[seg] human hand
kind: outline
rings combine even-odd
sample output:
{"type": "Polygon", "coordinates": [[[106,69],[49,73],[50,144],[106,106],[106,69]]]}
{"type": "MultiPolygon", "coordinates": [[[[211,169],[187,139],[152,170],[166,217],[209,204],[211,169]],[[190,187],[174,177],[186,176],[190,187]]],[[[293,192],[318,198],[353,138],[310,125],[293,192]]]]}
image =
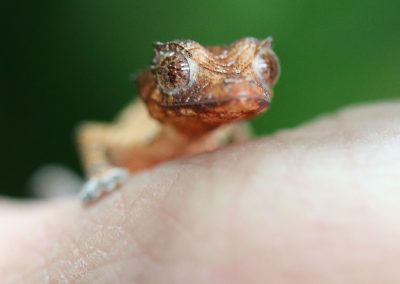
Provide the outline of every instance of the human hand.
{"type": "Polygon", "coordinates": [[[88,207],[82,206],[76,198],[41,202],[0,202],[0,275],[1,283],[264,283],[400,283],[400,155],[400,103],[383,103],[351,108],[292,130],[285,130],[268,137],[239,145],[230,146],[215,152],[169,162],[148,171],[133,175],[122,189],[88,207]]]}

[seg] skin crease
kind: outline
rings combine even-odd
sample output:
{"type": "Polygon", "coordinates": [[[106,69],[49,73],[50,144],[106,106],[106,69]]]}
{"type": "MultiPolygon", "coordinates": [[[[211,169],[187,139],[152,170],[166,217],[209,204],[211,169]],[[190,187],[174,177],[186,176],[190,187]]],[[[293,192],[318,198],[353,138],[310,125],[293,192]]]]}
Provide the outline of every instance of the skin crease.
{"type": "Polygon", "coordinates": [[[398,266],[400,259],[400,102],[390,102],[353,107],[319,119],[292,130],[282,130],[273,135],[244,144],[226,147],[214,152],[172,161],[131,177],[124,188],[88,207],[82,207],[77,199],[20,203],[4,201],[0,204],[0,277],[2,283],[280,283],[400,283],[400,273],[398,266]]]}

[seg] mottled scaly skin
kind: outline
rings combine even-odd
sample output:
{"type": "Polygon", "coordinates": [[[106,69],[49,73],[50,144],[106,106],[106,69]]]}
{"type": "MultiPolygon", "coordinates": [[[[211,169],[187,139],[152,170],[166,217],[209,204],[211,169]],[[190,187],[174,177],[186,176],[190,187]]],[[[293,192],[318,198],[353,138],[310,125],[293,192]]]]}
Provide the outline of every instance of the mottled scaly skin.
{"type": "Polygon", "coordinates": [[[190,87],[184,89],[177,95],[165,95],[157,85],[154,74],[154,69],[143,72],[138,78],[139,88],[141,97],[147,105],[150,113],[155,119],[174,126],[187,135],[200,135],[223,124],[250,118],[266,110],[272,98],[272,86],[277,78],[279,69],[276,57],[270,48],[270,40],[260,42],[253,38],[245,38],[225,47],[214,47],[206,48],[193,41],[178,41],[156,46],[155,58],[161,57],[160,53],[177,52],[176,49],[183,53],[197,65],[197,74],[190,87]],[[253,62],[256,54],[262,50],[266,50],[275,60],[273,79],[264,84],[260,83],[254,71],[253,62]]]}
{"type": "Polygon", "coordinates": [[[249,135],[248,129],[243,122],[265,111],[271,102],[273,94],[272,89],[279,76],[279,62],[271,47],[271,38],[261,41],[254,38],[244,38],[228,46],[204,47],[198,43],[190,40],[182,40],[154,44],[154,55],[151,67],[137,76],[137,81],[141,100],[133,102],[113,124],[86,123],[78,131],[78,140],[83,161],[89,180],[82,191],[82,200],[92,200],[106,191],[111,191],[120,185],[129,172],[133,172],[153,166],[163,161],[186,155],[212,150],[228,143],[246,139],[249,135]]]}

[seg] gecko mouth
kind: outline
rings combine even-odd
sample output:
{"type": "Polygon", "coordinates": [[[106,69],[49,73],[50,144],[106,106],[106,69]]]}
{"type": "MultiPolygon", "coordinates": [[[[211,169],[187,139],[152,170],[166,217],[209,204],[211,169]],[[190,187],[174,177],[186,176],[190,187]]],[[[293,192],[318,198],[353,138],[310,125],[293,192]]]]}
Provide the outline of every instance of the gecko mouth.
{"type": "Polygon", "coordinates": [[[231,108],[231,110],[238,109],[242,111],[258,109],[259,108],[263,109],[269,106],[272,95],[269,89],[261,87],[253,81],[251,82],[245,81],[236,81],[235,83],[225,84],[218,84],[203,90],[201,92],[195,93],[188,92],[175,97],[168,96],[161,102],[161,106],[167,108],[174,109],[182,107],[183,108],[206,108],[221,107],[225,106],[231,108]]]}
{"type": "Polygon", "coordinates": [[[161,103],[161,106],[168,108],[187,107],[202,107],[200,106],[208,107],[226,104],[227,103],[237,102],[238,103],[248,100],[252,100],[256,101],[260,104],[268,106],[270,102],[269,98],[266,94],[264,97],[255,98],[251,98],[246,94],[242,94],[238,96],[226,96],[222,98],[207,97],[199,100],[193,101],[176,101],[172,103],[161,103]]]}
{"type": "Polygon", "coordinates": [[[192,102],[177,102],[164,106],[166,116],[186,117],[188,119],[194,119],[198,123],[206,123],[212,125],[219,125],[236,121],[245,120],[254,117],[267,110],[269,103],[268,97],[264,94],[255,96],[252,94],[241,93],[236,95],[229,94],[222,97],[203,97],[201,100],[192,102]]]}

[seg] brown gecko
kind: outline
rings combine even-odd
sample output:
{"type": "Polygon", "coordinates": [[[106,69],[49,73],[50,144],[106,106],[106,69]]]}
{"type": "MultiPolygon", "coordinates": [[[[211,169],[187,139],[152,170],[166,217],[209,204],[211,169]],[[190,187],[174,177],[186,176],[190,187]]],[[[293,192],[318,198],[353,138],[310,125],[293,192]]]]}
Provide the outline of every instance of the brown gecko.
{"type": "Polygon", "coordinates": [[[249,130],[243,121],[247,120],[265,111],[271,102],[273,94],[272,89],[279,76],[280,68],[278,59],[271,47],[272,39],[258,40],[254,38],[243,38],[228,46],[204,47],[195,41],[187,40],[180,40],[164,43],[154,42],[154,55],[151,67],[139,74],[136,78],[141,100],[136,100],[127,107],[113,124],[87,123],[80,127],[78,133],[78,141],[84,166],[89,179],[81,191],[82,201],[91,201],[106,192],[114,190],[121,185],[130,172],[136,172],[177,157],[209,151],[230,143],[245,140],[249,137],[249,130]]]}

